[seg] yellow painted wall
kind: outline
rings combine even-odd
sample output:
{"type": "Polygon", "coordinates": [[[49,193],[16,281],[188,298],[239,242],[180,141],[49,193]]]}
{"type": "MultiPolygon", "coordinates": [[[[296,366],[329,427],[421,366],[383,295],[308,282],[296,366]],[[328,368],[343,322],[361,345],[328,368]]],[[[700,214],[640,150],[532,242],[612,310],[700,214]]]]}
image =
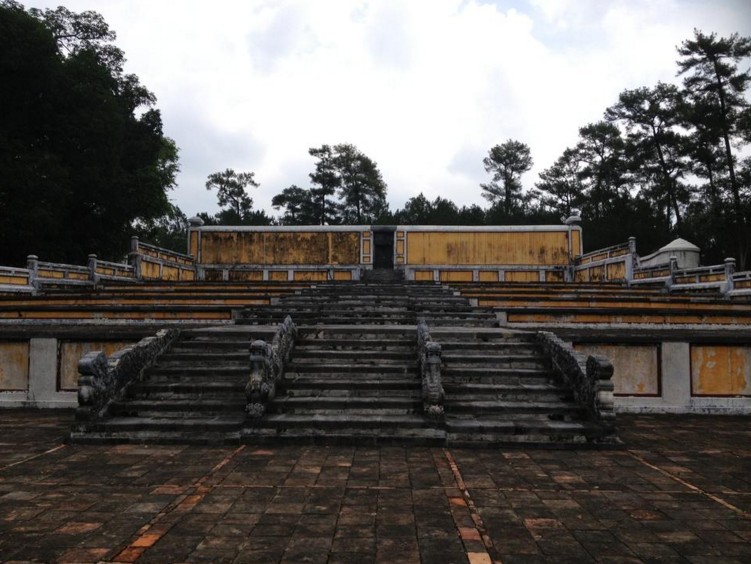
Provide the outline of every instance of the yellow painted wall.
{"type": "Polygon", "coordinates": [[[417,281],[433,281],[433,271],[427,270],[417,270],[414,274],[414,279],[417,281]]]}
{"type": "Polygon", "coordinates": [[[201,233],[200,252],[200,263],[205,264],[311,265],[354,265],[360,263],[360,232],[319,232],[249,231],[205,231],[201,233]]]}
{"type": "Polygon", "coordinates": [[[574,349],[587,355],[598,354],[607,357],[613,365],[614,369],[613,382],[615,395],[638,395],[657,396],[660,392],[659,367],[659,350],[657,345],[619,345],[597,344],[576,344],[574,349]]]}
{"type": "Polygon", "coordinates": [[[540,276],[538,271],[506,271],[505,274],[505,281],[510,282],[539,282],[540,276]]]}
{"type": "Polygon", "coordinates": [[[231,281],[263,281],[263,271],[244,271],[230,270],[228,273],[228,279],[231,281]]]}
{"type": "Polygon", "coordinates": [[[296,270],[294,273],[294,281],[323,281],[327,280],[328,276],[327,271],[308,271],[296,270]]]}
{"type": "Polygon", "coordinates": [[[619,262],[617,263],[612,263],[607,265],[607,274],[608,280],[612,280],[625,279],[626,275],[626,262],[619,262]]]}
{"type": "Polygon", "coordinates": [[[288,272],[286,271],[270,271],[269,274],[269,280],[274,281],[287,281],[288,279],[288,272]]]}
{"type": "Polygon", "coordinates": [[[407,231],[407,265],[413,265],[548,265],[565,265],[569,263],[567,231],[498,232],[472,231],[463,232],[407,231]]]}
{"type": "Polygon", "coordinates": [[[572,243],[572,256],[575,257],[582,255],[582,244],[581,231],[577,229],[571,231],[572,243]]]}
{"type": "Polygon", "coordinates": [[[445,282],[472,282],[472,271],[463,271],[443,270],[439,272],[440,281],[445,282]]]}
{"type": "Polygon", "coordinates": [[[22,275],[17,276],[13,275],[0,275],[0,284],[15,285],[28,285],[29,281],[28,276],[22,275]]]}
{"type": "Polygon", "coordinates": [[[697,395],[732,395],[751,396],[751,346],[693,345],[691,349],[691,366],[692,394],[697,395]]]}
{"type": "Polygon", "coordinates": [[[21,391],[26,390],[28,386],[29,370],[29,344],[27,340],[26,342],[0,342],[0,391],[21,391]]]}

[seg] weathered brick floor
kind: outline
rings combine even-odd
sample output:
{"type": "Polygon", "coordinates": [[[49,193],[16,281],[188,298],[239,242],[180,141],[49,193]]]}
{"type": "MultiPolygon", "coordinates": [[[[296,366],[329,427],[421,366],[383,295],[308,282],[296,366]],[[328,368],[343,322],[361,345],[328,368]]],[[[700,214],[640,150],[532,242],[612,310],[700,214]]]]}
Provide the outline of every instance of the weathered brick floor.
{"type": "Polygon", "coordinates": [[[62,442],[72,417],[69,411],[0,411],[0,560],[59,562],[196,562],[464,562],[751,562],[751,418],[621,416],[619,426],[627,448],[618,451],[478,450],[415,448],[282,447],[70,446],[62,442]]]}

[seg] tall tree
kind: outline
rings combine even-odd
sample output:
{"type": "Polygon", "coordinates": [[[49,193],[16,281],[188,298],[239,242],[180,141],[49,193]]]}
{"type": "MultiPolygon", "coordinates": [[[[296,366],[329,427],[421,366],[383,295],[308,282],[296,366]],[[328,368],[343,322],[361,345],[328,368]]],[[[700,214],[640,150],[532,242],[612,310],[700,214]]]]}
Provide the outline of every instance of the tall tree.
{"type": "Polygon", "coordinates": [[[689,168],[685,155],[685,140],[679,129],[681,118],[679,110],[682,104],[677,86],[661,83],[652,89],[644,87],[621,92],[618,103],[605,110],[605,116],[608,121],[621,123],[627,132],[626,149],[630,157],[630,169],[647,187],[652,194],[651,199],[665,212],[666,231],[670,232],[674,226],[680,233],[683,211],[689,200],[689,191],[681,180],[689,168]]]}
{"type": "Polygon", "coordinates": [[[492,175],[492,181],[486,184],[481,184],[482,196],[494,205],[498,204],[505,214],[511,216],[524,208],[524,200],[522,190],[521,175],[530,170],[533,164],[530,149],[527,145],[521,142],[510,139],[500,145],[496,145],[490,149],[489,154],[483,161],[485,170],[492,175]]]}
{"type": "Polygon", "coordinates": [[[739,142],[744,138],[743,131],[739,126],[749,105],[744,95],[751,81],[751,70],[739,71],[738,66],[740,61],[751,56],[751,38],[734,34],[726,38],[718,38],[714,32],[708,35],[694,29],[694,38],[683,42],[677,50],[681,58],[677,62],[680,75],[684,75],[684,86],[694,99],[701,102],[704,113],[704,133],[715,133],[722,145],[731,198],[730,202],[740,264],[744,268],[751,252],[751,236],[742,187],[736,171],[736,156],[733,151],[734,142],[739,142]]]}
{"type": "Polygon", "coordinates": [[[567,217],[571,215],[573,209],[579,209],[584,199],[583,187],[580,178],[580,163],[577,151],[568,147],[551,167],[540,173],[540,179],[535,185],[538,191],[537,197],[543,209],[552,209],[567,217]]]}
{"type": "Polygon", "coordinates": [[[618,199],[626,197],[627,193],[623,190],[626,183],[625,177],[624,144],[620,131],[614,124],[602,121],[583,126],[579,131],[580,139],[575,148],[577,158],[581,163],[579,178],[582,182],[587,198],[584,206],[588,217],[595,219],[601,218],[609,213],[618,199]]]}
{"type": "Polygon", "coordinates": [[[253,202],[247,191],[248,186],[255,188],[261,186],[255,181],[253,172],[236,172],[229,168],[224,171],[210,174],[205,185],[208,190],[217,189],[218,203],[222,209],[217,217],[224,224],[232,224],[243,225],[253,220],[252,209],[253,202]]]}
{"type": "Polygon", "coordinates": [[[371,223],[388,207],[386,201],[386,185],[375,162],[350,144],[339,144],[334,147],[336,169],[339,179],[338,196],[341,202],[339,206],[342,224],[356,224],[371,223]]]}
{"type": "Polygon", "coordinates": [[[166,191],[174,187],[178,153],[174,142],[163,135],[160,112],[153,107],[155,98],[134,75],[123,74],[124,54],[112,43],[116,37],[98,13],[75,14],[63,8],[25,11],[20,4],[6,0],[0,2],[0,179],[0,218],[0,263],[21,263],[30,252],[49,260],[79,262],[91,251],[105,258],[120,259],[125,252],[135,224],[162,216],[170,209],[166,191]]]}
{"type": "Polygon", "coordinates": [[[309,148],[309,154],[318,159],[314,172],[309,175],[313,185],[310,189],[316,211],[315,222],[321,225],[337,223],[336,208],[333,197],[341,184],[341,180],[338,174],[334,151],[330,145],[323,145],[318,148],[309,148]]]}
{"type": "Polygon", "coordinates": [[[281,219],[282,224],[287,225],[310,225],[316,223],[317,218],[316,211],[316,207],[312,198],[311,191],[297,186],[298,185],[291,185],[280,193],[274,196],[272,200],[272,205],[276,210],[284,209],[284,213],[281,219]]]}

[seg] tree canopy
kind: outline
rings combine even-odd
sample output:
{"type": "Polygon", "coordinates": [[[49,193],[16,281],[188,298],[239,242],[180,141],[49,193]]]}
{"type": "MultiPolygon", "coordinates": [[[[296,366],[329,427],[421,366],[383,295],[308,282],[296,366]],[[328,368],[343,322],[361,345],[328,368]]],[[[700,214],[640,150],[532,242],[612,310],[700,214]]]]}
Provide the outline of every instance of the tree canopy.
{"type": "Polygon", "coordinates": [[[128,240],[138,222],[147,223],[171,211],[167,191],[174,187],[179,153],[174,142],[163,134],[161,114],[154,106],[155,97],[134,75],[123,73],[124,55],[113,43],[115,35],[100,15],[90,11],[76,14],[62,7],[52,10],[25,10],[19,3],[3,0],[0,4],[0,183],[0,264],[21,264],[30,252],[50,260],[79,262],[94,250],[103,258],[121,258],[128,249],[128,240]]]}
{"type": "Polygon", "coordinates": [[[295,185],[286,188],[272,199],[272,206],[278,210],[284,210],[281,220],[285,225],[324,224],[367,224],[379,222],[382,217],[388,214],[388,204],[386,200],[387,185],[384,181],[376,163],[352,144],[325,145],[309,149],[309,154],[317,159],[314,171],[310,174],[311,186],[308,190],[295,185]]]}

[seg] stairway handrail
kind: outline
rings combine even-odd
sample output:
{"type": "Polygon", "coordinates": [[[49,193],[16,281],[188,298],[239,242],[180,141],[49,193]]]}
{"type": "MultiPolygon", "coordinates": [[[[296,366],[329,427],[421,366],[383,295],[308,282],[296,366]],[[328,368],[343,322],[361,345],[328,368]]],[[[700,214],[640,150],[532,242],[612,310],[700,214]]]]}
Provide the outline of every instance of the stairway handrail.
{"type": "Polygon", "coordinates": [[[158,356],[165,352],[179,336],[181,330],[173,328],[159,330],[156,335],[143,338],[138,343],[124,347],[107,357],[103,351],[92,351],[84,355],[78,362],[78,405],[75,416],[74,431],[84,432],[90,428],[92,424],[106,416],[110,403],[121,398],[127,386],[133,382],[141,380],[146,369],[153,366],[158,356]]]}
{"type": "Polygon", "coordinates": [[[427,322],[424,318],[419,318],[417,326],[418,360],[418,366],[421,378],[424,414],[433,419],[442,420],[444,416],[444,403],[445,395],[441,379],[441,345],[437,342],[432,340],[427,322]]]}
{"type": "Polygon", "coordinates": [[[266,413],[266,405],[276,396],[277,386],[283,381],[285,368],[289,361],[294,348],[297,336],[297,327],[289,314],[279,326],[270,344],[263,340],[253,340],[250,345],[250,372],[248,382],[245,388],[245,393],[247,401],[246,412],[250,418],[260,418],[266,413]]]}
{"type": "Polygon", "coordinates": [[[585,409],[590,417],[599,422],[611,425],[614,433],[615,417],[614,404],[613,367],[610,361],[605,357],[600,355],[586,355],[576,351],[568,344],[551,332],[539,331],[537,335],[537,341],[541,344],[546,355],[551,361],[553,371],[568,387],[573,393],[575,399],[580,406],[585,409]]]}

